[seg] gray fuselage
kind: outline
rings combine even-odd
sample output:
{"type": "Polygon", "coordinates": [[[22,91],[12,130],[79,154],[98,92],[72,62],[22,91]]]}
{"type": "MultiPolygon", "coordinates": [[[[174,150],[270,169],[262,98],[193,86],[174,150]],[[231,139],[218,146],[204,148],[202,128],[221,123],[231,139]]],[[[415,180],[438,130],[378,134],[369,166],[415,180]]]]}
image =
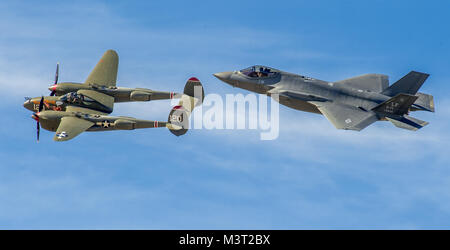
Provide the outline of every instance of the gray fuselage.
{"type": "Polygon", "coordinates": [[[340,83],[328,82],[300,75],[279,71],[270,76],[262,77],[251,77],[238,70],[233,72],[224,72],[215,74],[219,79],[233,86],[248,90],[254,92],[271,96],[278,94],[280,103],[292,108],[303,111],[321,114],[321,112],[313,105],[308,101],[330,101],[341,104],[357,107],[363,110],[369,110],[381,103],[391,98],[379,93],[350,87],[340,83]]]}

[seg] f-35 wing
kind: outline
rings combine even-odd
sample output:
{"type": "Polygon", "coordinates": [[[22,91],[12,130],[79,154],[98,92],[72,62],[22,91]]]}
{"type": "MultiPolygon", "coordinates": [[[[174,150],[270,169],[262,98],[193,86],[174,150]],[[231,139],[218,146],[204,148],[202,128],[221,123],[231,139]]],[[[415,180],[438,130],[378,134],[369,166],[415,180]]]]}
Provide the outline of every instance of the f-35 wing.
{"type": "Polygon", "coordinates": [[[118,67],[118,63],[119,59],[117,53],[113,50],[107,50],[104,54],[93,70],[88,77],[85,82],[85,84],[94,84],[102,86],[109,86],[113,87],[116,86],[116,82],[118,67]]]}
{"type": "Polygon", "coordinates": [[[277,94],[285,97],[309,102],[314,101],[323,102],[328,101],[327,99],[317,96],[300,92],[290,90],[286,90],[279,88],[274,88],[266,92],[271,95],[277,94]]]}
{"type": "Polygon", "coordinates": [[[338,104],[331,102],[309,102],[315,105],[326,118],[338,129],[343,129],[360,131],[374,122],[378,120],[376,113],[372,111],[365,111],[355,107],[338,104]]]}
{"type": "Polygon", "coordinates": [[[66,141],[71,139],[90,128],[95,123],[74,117],[62,117],[60,123],[55,135],[53,139],[56,141],[66,141]]]}

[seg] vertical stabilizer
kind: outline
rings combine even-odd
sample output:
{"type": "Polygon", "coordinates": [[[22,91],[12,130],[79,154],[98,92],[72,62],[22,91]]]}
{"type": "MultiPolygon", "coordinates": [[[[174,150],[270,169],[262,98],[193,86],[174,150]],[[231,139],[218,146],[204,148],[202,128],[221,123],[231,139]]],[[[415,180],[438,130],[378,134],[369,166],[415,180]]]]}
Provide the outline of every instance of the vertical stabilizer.
{"type": "Polygon", "coordinates": [[[113,50],[107,50],[104,54],[86,80],[84,84],[94,84],[102,86],[116,86],[116,83],[119,59],[117,53],[113,50]]]}
{"type": "Polygon", "coordinates": [[[378,114],[382,116],[400,116],[408,113],[409,109],[413,103],[417,100],[418,97],[413,95],[403,94],[399,94],[395,96],[373,108],[372,110],[378,114]]]}
{"type": "Polygon", "coordinates": [[[382,92],[382,94],[390,96],[394,96],[401,93],[413,95],[415,95],[427,78],[428,78],[429,74],[417,72],[416,71],[412,71],[406,75],[402,78],[386,89],[382,92]]]}
{"type": "Polygon", "coordinates": [[[192,76],[187,82],[184,89],[184,92],[180,99],[179,104],[172,109],[169,115],[168,122],[168,127],[171,133],[175,134],[177,136],[184,135],[188,131],[189,127],[189,118],[194,108],[202,104],[204,97],[204,92],[203,87],[200,81],[196,78],[192,76]]]}

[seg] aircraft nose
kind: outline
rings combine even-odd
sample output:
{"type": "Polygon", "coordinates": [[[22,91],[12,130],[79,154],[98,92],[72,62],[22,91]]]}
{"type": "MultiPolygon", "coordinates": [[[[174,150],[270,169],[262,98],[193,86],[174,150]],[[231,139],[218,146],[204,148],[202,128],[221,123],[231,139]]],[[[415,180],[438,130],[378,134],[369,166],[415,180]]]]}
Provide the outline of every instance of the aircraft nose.
{"type": "Polygon", "coordinates": [[[227,82],[229,80],[230,80],[232,73],[233,72],[220,72],[218,73],[212,74],[220,80],[227,82]]]}
{"type": "Polygon", "coordinates": [[[26,100],[23,104],[24,108],[25,108],[31,111],[34,111],[33,106],[33,104],[29,98],[28,100],[26,100]]]}
{"type": "Polygon", "coordinates": [[[56,84],[51,86],[47,89],[51,91],[56,91],[57,85],[56,84]]]}

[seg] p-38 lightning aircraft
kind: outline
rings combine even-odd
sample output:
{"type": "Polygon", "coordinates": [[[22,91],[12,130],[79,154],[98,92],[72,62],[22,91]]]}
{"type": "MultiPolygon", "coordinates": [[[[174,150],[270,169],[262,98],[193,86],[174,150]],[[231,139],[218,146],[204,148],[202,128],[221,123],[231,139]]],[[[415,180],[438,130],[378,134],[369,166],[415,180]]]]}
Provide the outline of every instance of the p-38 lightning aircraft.
{"type": "Polygon", "coordinates": [[[417,92],[429,75],[424,73],[412,71],[396,82],[389,86],[388,76],[380,74],[367,74],[340,81],[332,82],[320,80],[305,76],[285,72],[268,67],[256,65],[242,70],[231,72],[224,72],[213,74],[219,79],[233,86],[273,97],[282,104],[295,109],[324,115],[336,128],[360,131],[376,121],[387,120],[393,123],[397,127],[410,130],[418,130],[429,123],[409,116],[409,111],[424,111],[435,112],[434,103],[432,95],[417,92]]]}
{"type": "MultiPolygon", "coordinates": [[[[40,126],[49,131],[56,131],[54,141],[68,141],[84,131],[130,130],[144,128],[166,127],[174,134],[178,136],[185,134],[188,129],[188,119],[193,109],[202,103],[204,96],[203,88],[197,77],[190,78],[186,84],[183,95],[166,92],[158,92],[146,89],[115,88],[115,84],[117,73],[118,57],[114,51],[108,50],[89,76],[85,84],[63,83],[58,91],[54,91],[59,87],[53,87],[51,96],[31,98],[27,98],[23,106],[32,111],[38,111],[31,116],[37,121],[37,137],[39,142],[40,126]],[[137,99],[144,101],[173,98],[180,97],[179,104],[171,110],[168,122],[162,122],[136,119],[136,118],[120,116],[108,116],[113,110],[114,102],[136,101],[137,99]],[[59,97],[54,94],[65,94],[59,97]]],[[[55,84],[58,78],[58,67],[57,67],[55,84]]]]}
{"type": "Polygon", "coordinates": [[[202,103],[203,99],[203,88],[199,80],[193,77],[189,79],[184,89],[184,93],[181,97],[178,105],[173,107],[169,115],[168,122],[163,122],[146,120],[142,120],[130,117],[118,116],[108,116],[108,112],[112,109],[113,101],[106,102],[104,94],[96,92],[83,92],[83,94],[76,92],[72,92],[62,97],[56,102],[56,107],[64,107],[59,110],[55,109],[44,110],[45,105],[51,106],[43,101],[46,99],[42,96],[39,103],[37,112],[31,116],[37,121],[37,139],[39,142],[40,126],[47,130],[56,132],[53,139],[56,141],[67,141],[86,131],[131,130],[145,128],[167,127],[171,132],[177,136],[183,135],[187,132],[189,124],[189,117],[194,108],[202,103]]]}
{"type": "MultiPolygon", "coordinates": [[[[142,88],[134,88],[116,87],[116,83],[119,59],[117,53],[113,50],[107,50],[104,54],[84,83],[80,83],[68,82],[58,83],[59,73],[59,63],[57,65],[54,84],[49,89],[51,92],[50,96],[46,96],[44,99],[44,110],[53,109],[55,105],[49,106],[59,100],[58,96],[64,95],[68,93],[76,93],[82,96],[97,95],[94,92],[101,93],[97,96],[101,96],[102,101],[109,103],[122,102],[147,101],[180,98],[181,94],[173,92],[154,91],[154,90],[142,88]]],[[[41,97],[37,97],[35,98],[26,98],[24,105],[27,109],[34,111],[38,111],[38,107],[40,102],[41,97]]]]}

